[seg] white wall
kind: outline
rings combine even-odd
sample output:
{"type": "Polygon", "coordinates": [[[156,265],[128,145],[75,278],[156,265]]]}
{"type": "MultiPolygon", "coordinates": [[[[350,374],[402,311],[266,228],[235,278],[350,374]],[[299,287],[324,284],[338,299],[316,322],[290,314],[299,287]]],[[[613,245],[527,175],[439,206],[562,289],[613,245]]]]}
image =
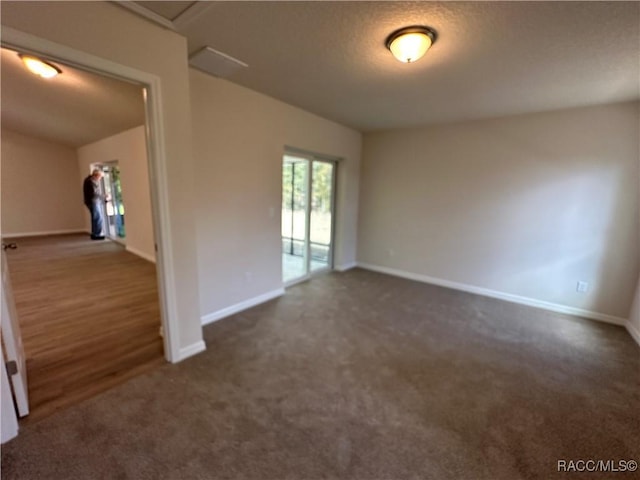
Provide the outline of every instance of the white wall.
{"type": "Polygon", "coordinates": [[[343,158],[338,167],[335,266],[347,265],[355,261],[361,134],[357,132],[261,94],[191,69],[191,101],[194,148],[197,176],[198,259],[202,315],[207,315],[267,293],[282,288],[280,218],[282,187],[282,161],[285,145],[309,151],[343,158]]]}
{"type": "Polygon", "coordinates": [[[634,299],[632,305],[629,318],[629,323],[626,325],[638,343],[640,344],[640,279],[639,277],[635,293],[634,299]]]}
{"type": "MultiPolygon", "coordinates": [[[[145,127],[143,125],[81,147],[77,151],[81,179],[83,180],[91,171],[92,163],[103,163],[117,160],[120,168],[123,199],[125,210],[125,229],[126,233],[125,242],[127,249],[148,259],[155,259],[154,238],[149,184],[148,161],[146,147],[145,127]]],[[[90,220],[87,210],[86,225],[89,229],[90,220]]]]}
{"type": "MultiPolygon", "coordinates": [[[[155,75],[161,84],[161,100],[160,107],[163,117],[163,134],[160,140],[166,153],[166,178],[169,238],[163,239],[173,258],[173,274],[165,288],[175,293],[175,306],[179,323],[178,340],[182,357],[202,349],[202,330],[200,322],[196,260],[196,240],[195,236],[193,162],[191,139],[191,122],[186,38],[153,24],[111,3],[105,2],[1,2],[2,25],[144,72],[155,75]]],[[[6,28],[2,36],[6,38],[6,28]]]]}
{"type": "MultiPolygon", "coordinates": [[[[627,325],[627,328],[638,344],[640,345],[640,277],[639,275],[637,282],[635,293],[631,308],[627,325]]],[[[640,206],[640,178],[638,178],[638,196],[637,201],[640,206]]],[[[640,143],[640,135],[638,140],[640,143]]],[[[638,160],[640,163],[640,158],[638,160]]]]}
{"type": "Polygon", "coordinates": [[[78,181],[78,167],[76,153],[73,148],[17,133],[3,128],[1,132],[1,159],[2,179],[1,189],[2,211],[2,235],[11,235],[50,233],[61,233],[84,230],[83,213],[82,189],[78,181]]]}
{"type": "Polygon", "coordinates": [[[638,158],[639,104],[634,102],[465,123],[365,134],[361,183],[358,260],[362,262],[565,306],[592,311],[622,319],[627,318],[639,272],[638,158]],[[591,283],[587,295],[575,292],[578,279],[591,283]]]}

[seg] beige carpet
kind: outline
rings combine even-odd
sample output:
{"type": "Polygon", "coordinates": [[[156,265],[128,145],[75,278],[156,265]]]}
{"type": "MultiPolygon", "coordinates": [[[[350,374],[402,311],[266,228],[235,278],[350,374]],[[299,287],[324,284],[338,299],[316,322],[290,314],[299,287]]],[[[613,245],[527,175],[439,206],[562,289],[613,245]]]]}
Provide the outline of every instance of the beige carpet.
{"type": "MultiPolygon", "coordinates": [[[[602,459],[640,460],[640,349],[622,328],[548,312],[360,270],[328,275],[289,289],[284,297],[205,327],[207,352],[177,365],[165,365],[97,397],[24,428],[18,438],[2,447],[2,479],[385,479],[494,479],[613,478],[611,474],[557,474],[557,460],[602,459]]],[[[619,473],[614,478],[638,478],[637,474],[619,473]]]]}

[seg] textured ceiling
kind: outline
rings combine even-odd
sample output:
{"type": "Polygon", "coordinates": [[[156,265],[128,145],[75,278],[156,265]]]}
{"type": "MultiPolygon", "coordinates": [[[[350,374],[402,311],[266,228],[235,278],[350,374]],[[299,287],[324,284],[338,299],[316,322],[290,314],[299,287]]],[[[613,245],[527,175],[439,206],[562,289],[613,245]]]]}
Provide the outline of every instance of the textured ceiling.
{"type": "Polygon", "coordinates": [[[16,52],[3,48],[1,54],[1,78],[2,92],[1,121],[3,127],[21,133],[74,147],[84,145],[115,134],[145,123],[144,105],[141,86],[101,76],[56,63],[64,73],[52,79],[46,80],[31,74],[23,65],[16,52]]]}
{"type": "Polygon", "coordinates": [[[635,99],[640,98],[640,2],[211,2],[209,8],[177,30],[188,38],[189,54],[209,45],[250,65],[229,80],[331,119],[364,131],[484,118],[635,99]],[[383,47],[386,36],[398,27],[422,23],[438,30],[438,40],[424,58],[415,64],[401,64],[383,47]]]}

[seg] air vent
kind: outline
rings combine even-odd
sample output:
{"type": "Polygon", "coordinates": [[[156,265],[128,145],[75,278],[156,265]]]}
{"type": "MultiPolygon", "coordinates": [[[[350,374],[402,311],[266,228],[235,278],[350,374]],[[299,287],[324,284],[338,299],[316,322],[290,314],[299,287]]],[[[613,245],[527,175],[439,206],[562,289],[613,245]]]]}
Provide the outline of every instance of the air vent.
{"type": "Polygon", "coordinates": [[[249,66],[243,62],[207,46],[196,52],[190,56],[189,62],[191,66],[211,75],[222,78],[227,78],[231,76],[242,69],[249,66]]]}

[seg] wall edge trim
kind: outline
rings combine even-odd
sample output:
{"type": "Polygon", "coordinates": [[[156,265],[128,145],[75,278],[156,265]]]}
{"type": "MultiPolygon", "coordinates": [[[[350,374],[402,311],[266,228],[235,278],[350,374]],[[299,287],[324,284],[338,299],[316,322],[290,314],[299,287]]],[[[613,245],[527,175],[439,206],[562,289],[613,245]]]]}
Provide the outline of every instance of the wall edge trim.
{"type": "Polygon", "coordinates": [[[344,272],[357,267],[358,263],[354,261],[353,262],[349,262],[335,267],[335,270],[339,272],[344,272]]]}
{"type": "Polygon", "coordinates": [[[625,327],[631,336],[640,347],[640,331],[632,324],[630,320],[629,320],[625,322],[625,327]]]}
{"type": "Polygon", "coordinates": [[[202,352],[206,350],[206,343],[202,340],[198,341],[185,347],[180,348],[178,362],[186,359],[197,354],[202,352]]]}
{"type": "Polygon", "coordinates": [[[155,257],[135,248],[128,245],[126,245],[125,250],[135,255],[155,264],[157,262],[156,261],[155,257]]]}
{"type": "Polygon", "coordinates": [[[484,296],[498,299],[551,311],[590,319],[621,326],[627,325],[627,320],[623,318],[597,312],[535,299],[484,288],[462,283],[396,269],[362,262],[358,262],[358,267],[368,270],[435,285],[484,296]]]}
{"type": "Polygon", "coordinates": [[[281,288],[276,289],[240,302],[218,310],[202,316],[201,318],[201,322],[203,326],[214,322],[258,305],[279,297],[285,294],[285,290],[282,286],[281,288]]]}
{"type": "Polygon", "coordinates": [[[59,235],[72,234],[89,233],[84,229],[64,229],[62,230],[41,231],[35,232],[13,233],[4,234],[6,233],[2,233],[2,238],[12,238],[27,237],[48,236],[59,235]]]}

